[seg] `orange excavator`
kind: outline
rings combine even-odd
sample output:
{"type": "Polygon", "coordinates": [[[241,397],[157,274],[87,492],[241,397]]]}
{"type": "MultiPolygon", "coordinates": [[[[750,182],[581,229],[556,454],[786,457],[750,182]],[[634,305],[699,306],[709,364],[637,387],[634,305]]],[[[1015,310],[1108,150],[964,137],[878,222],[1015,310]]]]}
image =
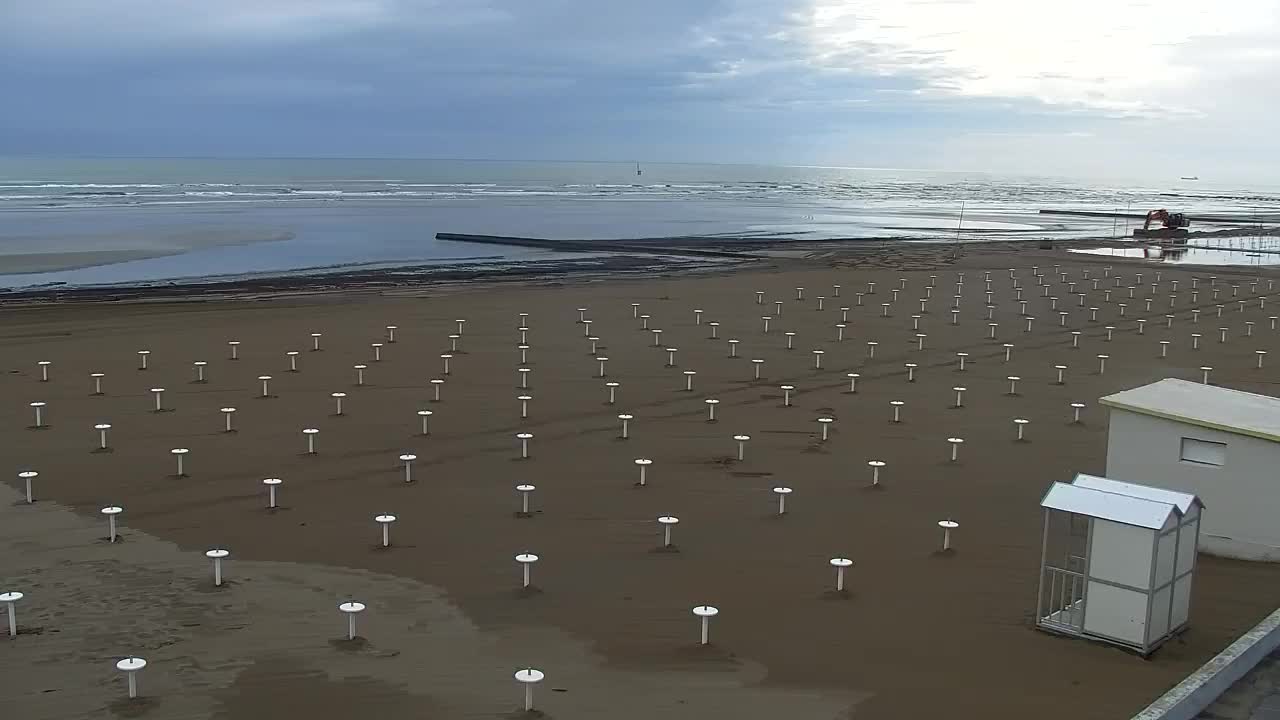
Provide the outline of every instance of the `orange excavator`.
{"type": "Polygon", "coordinates": [[[1133,231],[1133,237],[1138,238],[1173,239],[1178,238],[1184,239],[1189,232],[1185,229],[1190,225],[1190,221],[1184,213],[1171,213],[1164,209],[1157,209],[1147,213],[1143,227],[1133,231]],[[1152,224],[1160,222],[1161,227],[1152,229],[1152,224]]]}

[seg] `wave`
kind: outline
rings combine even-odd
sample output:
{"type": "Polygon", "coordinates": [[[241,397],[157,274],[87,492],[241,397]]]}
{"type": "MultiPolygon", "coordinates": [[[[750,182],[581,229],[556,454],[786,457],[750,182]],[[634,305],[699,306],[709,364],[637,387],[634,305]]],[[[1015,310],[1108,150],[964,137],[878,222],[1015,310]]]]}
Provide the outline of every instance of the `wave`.
{"type": "Polygon", "coordinates": [[[497,196],[575,196],[582,195],[582,193],[567,191],[533,190],[482,190],[469,194],[474,195],[497,196]]]}
{"type": "Polygon", "coordinates": [[[715,180],[643,178],[645,183],[591,182],[589,177],[563,183],[512,178],[494,182],[417,182],[415,178],[378,180],[366,178],[337,180],[296,179],[287,183],[267,182],[265,177],[246,177],[247,182],[198,182],[73,182],[65,178],[0,180],[0,208],[5,212],[43,208],[128,208],[161,205],[195,206],[212,203],[258,204],[263,207],[286,207],[290,203],[318,205],[331,202],[374,203],[419,203],[467,201],[483,208],[485,202],[533,207],[561,202],[619,203],[624,202],[687,203],[689,207],[760,205],[787,208],[802,215],[799,208],[822,207],[837,215],[880,210],[954,214],[963,200],[972,212],[1033,213],[1041,207],[1117,208],[1167,205],[1193,214],[1270,214],[1280,212],[1280,195],[1268,195],[1264,190],[1168,189],[1129,189],[1041,182],[986,182],[884,177],[855,180],[847,178],[752,180],[713,175],[715,180]]]}
{"type": "Polygon", "coordinates": [[[274,187],[274,185],[251,183],[203,182],[147,183],[86,183],[52,182],[33,183],[22,181],[16,181],[8,182],[0,181],[0,190],[19,189],[154,189],[186,187],[228,188],[241,187],[251,188],[258,187],[274,187]]]}
{"type": "MultiPolygon", "coordinates": [[[[256,203],[260,200],[246,199],[217,198],[201,200],[196,199],[176,200],[142,201],[130,203],[129,206],[152,206],[175,205],[206,205],[240,203],[256,203]]],[[[63,207],[94,208],[101,208],[101,205],[82,204],[78,205],[72,205],[68,204],[63,207]]]]}
{"type": "Polygon", "coordinates": [[[498,183],[411,183],[397,182],[388,184],[401,187],[497,187],[498,183]]]}
{"type": "Polygon", "coordinates": [[[48,189],[59,188],[66,189],[89,188],[156,188],[170,187],[174,185],[168,184],[124,183],[53,183],[31,184],[10,184],[0,183],[0,188],[11,189],[48,189]]]}

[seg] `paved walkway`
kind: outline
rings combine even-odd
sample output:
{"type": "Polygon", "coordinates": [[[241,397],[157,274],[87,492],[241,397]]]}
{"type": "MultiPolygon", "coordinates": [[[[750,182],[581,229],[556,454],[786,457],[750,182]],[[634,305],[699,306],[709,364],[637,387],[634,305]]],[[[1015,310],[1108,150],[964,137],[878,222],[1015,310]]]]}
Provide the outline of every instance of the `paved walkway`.
{"type": "Polygon", "coordinates": [[[1237,682],[1221,697],[1207,708],[1197,717],[1201,720],[1280,720],[1280,650],[1277,650],[1261,661],[1256,667],[1237,682]]]}

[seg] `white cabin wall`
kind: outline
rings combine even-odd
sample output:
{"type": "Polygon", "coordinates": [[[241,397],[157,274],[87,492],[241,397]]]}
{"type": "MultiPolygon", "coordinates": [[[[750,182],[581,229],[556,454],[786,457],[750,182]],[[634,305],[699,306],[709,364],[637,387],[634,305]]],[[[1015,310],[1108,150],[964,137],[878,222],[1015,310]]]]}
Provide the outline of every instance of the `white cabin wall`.
{"type": "Polygon", "coordinates": [[[1157,547],[1156,569],[1153,587],[1159,587],[1172,581],[1177,560],[1178,542],[1178,531],[1176,529],[1160,537],[1157,547]]]}
{"type": "Polygon", "coordinates": [[[1173,586],[1166,586],[1152,595],[1151,612],[1148,627],[1148,643],[1153,643],[1162,639],[1169,629],[1169,613],[1173,592],[1173,586]]]}
{"type": "Polygon", "coordinates": [[[1092,581],[1089,583],[1083,630],[1087,633],[1115,640],[1138,647],[1145,647],[1147,602],[1147,594],[1092,581]]]}
{"type": "MultiPolygon", "coordinates": [[[[1088,573],[1090,577],[1146,590],[1150,588],[1150,583],[1154,530],[1127,525],[1096,518],[1093,523],[1093,532],[1088,573]]],[[[1090,596],[1090,613],[1094,599],[1090,596]]]]}
{"type": "Polygon", "coordinates": [[[1186,576],[1175,583],[1173,587],[1171,624],[1175,629],[1188,622],[1192,583],[1192,576],[1186,576]]]}
{"type": "Polygon", "coordinates": [[[1197,540],[1198,520],[1192,520],[1183,522],[1181,529],[1181,542],[1176,567],[1177,574],[1181,575],[1191,570],[1195,560],[1195,550],[1192,546],[1197,540]]]}
{"type": "Polygon", "coordinates": [[[1217,554],[1250,559],[1280,560],[1280,523],[1275,520],[1280,503],[1280,443],[1225,432],[1110,407],[1106,476],[1116,479],[1199,495],[1206,506],[1201,529],[1201,549],[1217,554]],[[1227,443],[1223,466],[1201,465],[1180,460],[1182,437],[1227,443]]]}

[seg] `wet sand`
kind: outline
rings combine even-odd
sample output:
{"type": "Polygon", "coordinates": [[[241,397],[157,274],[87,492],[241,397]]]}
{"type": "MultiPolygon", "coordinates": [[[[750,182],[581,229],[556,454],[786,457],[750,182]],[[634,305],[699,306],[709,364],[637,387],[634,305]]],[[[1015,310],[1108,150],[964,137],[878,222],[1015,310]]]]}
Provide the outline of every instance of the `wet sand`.
{"type": "Polygon", "coordinates": [[[98,235],[92,234],[49,237],[16,236],[0,237],[0,275],[21,275],[80,269],[183,254],[197,250],[284,241],[293,238],[292,233],[274,230],[248,231],[175,228],[161,228],[156,235],[149,237],[115,234],[98,235]]]}
{"type": "Polygon", "coordinates": [[[5,254],[0,256],[3,262],[5,274],[41,273],[62,270],[72,270],[172,255],[181,254],[182,250],[108,250],[104,251],[79,251],[5,254]]]}
{"type": "Polygon", "coordinates": [[[536,660],[557,667],[540,694],[571,693],[574,716],[644,717],[657,710],[688,719],[718,712],[749,713],[768,706],[775,715],[799,709],[828,717],[846,703],[836,698],[758,686],[766,673],[761,665],[717,651],[692,656],[687,668],[659,674],[604,669],[585,643],[551,627],[513,626],[496,633],[478,627],[449,602],[442,589],[413,580],[356,569],[278,562],[227,560],[225,585],[214,587],[205,557],[129,528],[115,546],[105,540],[105,525],[45,501],[31,507],[10,505],[22,496],[3,488],[5,534],[22,538],[0,553],[10,578],[22,577],[32,605],[20,605],[23,630],[2,662],[8,706],[29,718],[130,717],[352,717],[369,711],[386,718],[501,717],[521,700],[504,669],[536,660]],[[138,676],[142,698],[130,702],[110,668],[123,643],[151,664],[138,676]],[[335,607],[353,596],[366,604],[355,641],[346,640],[346,620],[335,607]],[[614,697],[646,697],[644,708],[613,708],[614,697]]]}
{"type": "Polygon", "coordinates": [[[1085,309],[1054,284],[1071,321],[1061,329],[1029,270],[1104,273],[1102,261],[1023,250],[949,257],[947,250],[919,249],[812,260],[726,274],[536,285],[422,287],[391,292],[212,302],[56,305],[9,311],[0,321],[5,477],[0,553],[7,585],[27,592],[19,617],[43,631],[5,640],[1,673],[22,717],[258,717],[374,711],[383,717],[491,717],[517,711],[521,695],[510,674],[528,664],[548,672],[537,705],[552,717],[815,717],[914,718],[944,714],[1001,718],[1122,717],[1141,708],[1280,603],[1280,567],[1201,557],[1190,631],[1148,659],[1032,630],[1042,494],[1050,482],[1105,469],[1105,419],[1097,397],[1164,377],[1200,378],[1199,366],[1212,365],[1214,383],[1276,395],[1274,369],[1254,369],[1256,348],[1280,357],[1280,334],[1268,328],[1280,290],[1260,309],[1246,270],[1214,269],[1226,306],[1220,320],[1205,292],[1199,326],[1190,323],[1190,270],[1109,263],[1127,279],[1145,274],[1135,300],[1090,290],[1085,309]],[[147,656],[142,701],[127,703],[110,659],[131,653],[147,656]],[[346,648],[336,603],[350,596],[370,604],[359,629],[368,645],[346,648]],[[229,547],[228,588],[211,591],[206,548],[229,547]],[[126,541],[110,546],[97,510],[120,504],[126,541]],[[529,312],[528,390],[519,390],[519,312],[529,312]],[[693,605],[718,605],[709,648],[700,648],[693,605]],[[39,469],[36,507],[18,504],[17,470],[39,469]],[[999,338],[988,339],[982,270],[991,270],[999,338]],[[937,275],[918,352],[912,322],[930,275],[937,275]],[[1035,324],[1027,334],[1006,268],[1016,266],[1035,324]],[[676,552],[658,552],[661,514],[677,515],[676,552]],[[520,591],[519,552],[538,553],[533,592],[520,591]],[[832,594],[834,556],[851,557],[847,596],[832,594]],[[953,554],[939,555],[938,519],[959,521],[953,554]],[[396,513],[391,549],[379,549],[375,513],[396,513]],[[262,477],[282,477],[279,512],[267,512],[262,477]],[[446,379],[441,370],[457,317],[467,320],[446,379]],[[960,271],[967,273],[958,325],[946,312],[960,271]],[[533,518],[518,518],[520,482],[534,483],[533,518]],[[111,422],[111,453],[93,453],[96,422],[111,422]],[[1172,330],[1163,325],[1172,279],[1181,282],[1172,330]],[[658,346],[632,315],[632,302],[662,331],[658,346]],[[27,430],[36,400],[45,401],[48,430],[27,430]],[[608,377],[601,379],[586,334],[598,335],[608,377]],[[187,478],[174,478],[173,447],[187,447],[187,478]],[[1152,312],[1142,305],[1157,270],[1164,274],[1152,312]],[[908,283],[885,319],[879,313],[901,277],[908,283]],[[872,459],[884,460],[881,490],[869,489],[872,459]],[[316,456],[305,454],[304,427],[319,428],[316,456]],[[223,434],[223,406],[236,406],[236,433],[223,434]],[[639,457],[653,458],[644,488],[635,487],[639,457]],[[781,517],[771,487],[794,487],[781,517]],[[850,306],[845,342],[835,341],[841,306],[850,306]],[[152,387],[165,387],[166,413],[153,413],[152,387]],[[193,360],[207,360],[208,384],[194,384],[193,360]],[[92,371],[105,372],[103,397],[90,397],[92,371]],[[1028,418],[1027,442],[1014,442],[1014,417],[1028,418]],[[735,461],[737,432],[751,435],[744,462],[735,461]],[[420,436],[418,409],[432,409],[430,436],[420,436]],[[819,440],[818,416],[835,417],[827,443],[819,440]],[[1072,401],[1088,402],[1081,425],[1070,424],[1072,401]],[[407,485],[398,454],[418,454],[407,485]],[[621,412],[634,414],[627,441],[618,438],[621,412]],[[38,360],[52,360],[50,383],[39,382],[38,360]],[[534,433],[526,461],[514,433],[534,433]],[[334,416],[334,391],[348,392],[342,417],[334,416]],[[716,423],[707,422],[706,398],[720,399],[716,423]],[[902,423],[891,423],[890,400],[903,400],[902,423]],[[954,465],[946,437],[966,438],[954,465]],[[956,384],[967,386],[964,408],[952,409],[956,384]],[[781,384],[796,385],[792,407],[783,407],[781,384]],[[605,381],[618,381],[617,405],[608,406],[605,381]],[[1054,364],[1068,364],[1065,386],[1054,385],[1054,364]],[[432,402],[431,378],[445,378],[439,403],[432,402]],[[848,393],[847,371],[861,373],[857,394],[848,393]],[[1022,377],[1017,396],[1006,395],[1009,374],[1022,377]],[[148,371],[137,371],[139,349],[150,349],[148,371]],[[310,352],[311,332],[324,332],[321,352],[310,352]],[[519,418],[521,393],[531,394],[528,419],[519,418]],[[1173,340],[1168,360],[1158,359],[1160,339],[1173,340]],[[288,372],[288,350],[298,350],[298,373],[288,372]],[[916,382],[906,382],[905,362],[918,363],[916,382]],[[1250,305],[1237,313],[1230,283],[1250,305]],[[957,351],[970,353],[965,373],[956,370],[957,351]],[[367,364],[364,386],[355,386],[357,362],[367,364]],[[1105,374],[1097,374],[1097,353],[1110,355],[1105,374]],[[265,372],[273,398],[257,399],[265,372]],[[749,358],[765,359],[756,383],[749,358]],[[663,347],[679,347],[672,369],[663,347]],[[878,291],[855,302],[870,280],[878,291]],[[687,393],[683,370],[697,371],[687,393]]]}

